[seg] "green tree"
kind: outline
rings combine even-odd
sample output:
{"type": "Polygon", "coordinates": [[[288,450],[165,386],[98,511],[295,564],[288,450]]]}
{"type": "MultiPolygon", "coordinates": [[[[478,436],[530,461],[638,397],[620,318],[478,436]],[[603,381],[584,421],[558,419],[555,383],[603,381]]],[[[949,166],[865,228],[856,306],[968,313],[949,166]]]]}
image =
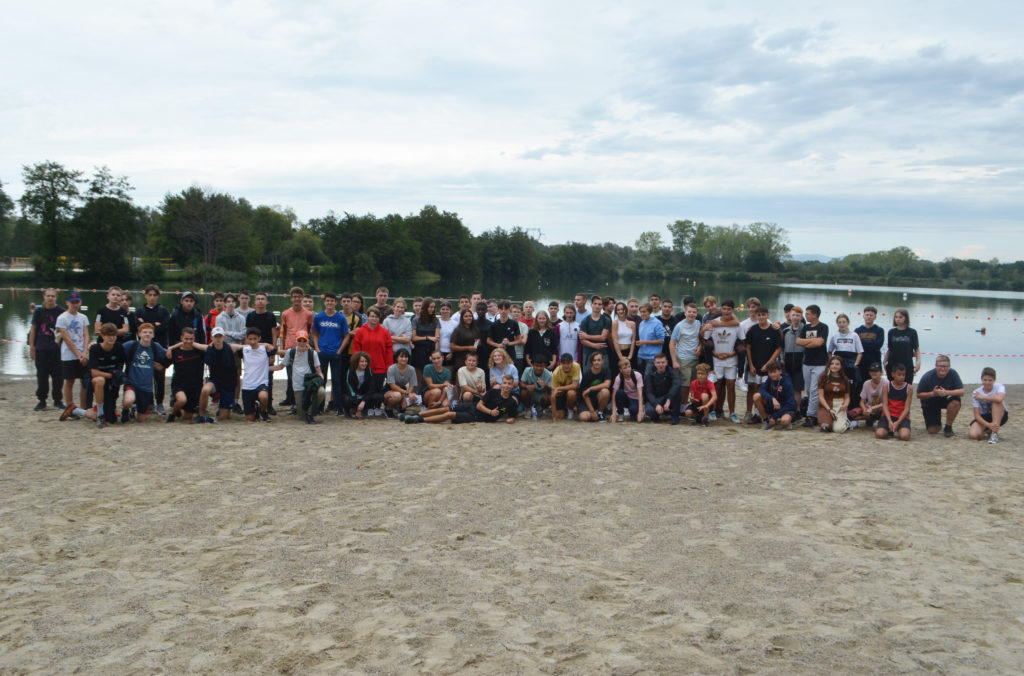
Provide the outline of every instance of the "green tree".
{"type": "Polygon", "coordinates": [[[78,240],[72,256],[85,271],[98,278],[109,279],[122,278],[130,274],[130,256],[141,242],[141,221],[143,213],[129,201],[109,196],[91,198],[77,211],[71,223],[76,232],[90,233],[78,240]]]}
{"type": "Polygon", "coordinates": [[[294,225],[297,220],[293,210],[267,206],[259,206],[253,212],[251,222],[252,232],[259,244],[259,256],[276,252],[291,239],[294,233],[294,225]]]}
{"type": "Polygon", "coordinates": [[[0,255],[9,255],[10,241],[13,234],[14,222],[13,224],[14,203],[4,190],[2,181],[0,181],[0,255]]]}
{"type": "Polygon", "coordinates": [[[651,256],[659,252],[664,247],[662,234],[655,231],[644,231],[637,239],[634,246],[639,253],[644,256],[651,256]]]}
{"type": "Polygon", "coordinates": [[[436,206],[426,205],[421,210],[419,214],[406,219],[410,234],[419,242],[420,259],[423,267],[439,275],[446,280],[478,278],[481,272],[480,262],[475,241],[471,233],[455,212],[439,212],[436,206]]]}
{"type": "MultiPolygon", "coordinates": [[[[76,204],[80,196],[80,184],[84,182],[80,171],[70,170],[57,162],[45,161],[31,166],[23,165],[23,177],[24,191],[19,201],[24,215],[38,221],[36,249],[39,259],[39,269],[46,275],[52,275],[59,270],[62,256],[74,250],[78,239],[88,235],[69,232],[68,225],[73,217],[76,204]]],[[[70,266],[70,258],[65,258],[66,265],[70,266]]]]}
{"type": "Polygon", "coordinates": [[[167,194],[161,207],[162,217],[153,238],[155,247],[160,254],[170,256],[183,265],[198,263],[209,266],[220,266],[243,271],[251,268],[257,255],[258,242],[252,237],[248,220],[252,215],[252,208],[246,200],[238,200],[224,193],[208,193],[196,185],[176,195],[167,194]]]}

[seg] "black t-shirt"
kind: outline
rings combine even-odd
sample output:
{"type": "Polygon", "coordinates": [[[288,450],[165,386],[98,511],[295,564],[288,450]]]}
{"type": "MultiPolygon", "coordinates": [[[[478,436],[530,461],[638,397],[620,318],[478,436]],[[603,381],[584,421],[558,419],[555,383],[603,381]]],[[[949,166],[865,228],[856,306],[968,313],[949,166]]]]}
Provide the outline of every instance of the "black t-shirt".
{"type": "Polygon", "coordinates": [[[234,387],[237,377],[237,371],[233,353],[226,343],[219,351],[212,345],[208,346],[205,355],[205,364],[209,366],[210,379],[222,387],[230,389],[234,387]]]}
{"type": "Polygon", "coordinates": [[[820,321],[813,326],[805,324],[801,329],[799,338],[819,338],[823,339],[823,344],[817,348],[804,347],[804,353],[803,364],[811,366],[824,366],[827,364],[828,354],[827,348],[828,338],[828,326],[820,321]]]}
{"type": "MultiPolygon", "coordinates": [[[[170,312],[163,306],[158,304],[152,307],[145,305],[140,308],[136,311],[136,317],[139,324],[148,322],[154,325],[154,341],[166,346],[173,343],[168,343],[168,324],[170,317],[170,312]]],[[[135,330],[137,334],[138,327],[136,325],[135,330]]]]}
{"type": "Polygon", "coordinates": [[[196,348],[186,351],[179,348],[172,351],[171,362],[174,368],[172,382],[172,390],[194,391],[201,388],[203,379],[204,362],[204,353],[196,348]]]}
{"type": "Polygon", "coordinates": [[[40,306],[35,308],[32,318],[31,324],[36,327],[35,348],[40,351],[57,350],[59,346],[56,342],[55,337],[57,332],[55,326],[56,320],[64,310],[58,306],[51,308],[47,308],[40,306]]]}
{"type": "Polygon", "coordinates": [[[278,326],[278,322],[272,312],[268,311],[261,314],[254,311],[248,314],[246,318],[246,329],[254,327],[260,330],[261,334],[260,342],[270,344],[274,344],[273,335],[273,329],[278,326]]]}
{"type": "MultiPolygon", "coordinates": [[[[112,323],[119,331],[126,323],[127,313],[124,309],[120,307],[112,309],[105,305],[97,312],[97,318],[101,323],[112,323]]],[[[118,344],[127,341],[127,335],[118,335],[118,344]]],[[[97,330],[96,335],[96,343],[102,342],[102,337],[97,330]]]]}
{"type": "Polygon", "coordinates": [[[581,378],[580,389],[584,390],[594,386],[599,385],[606,380],[610,380],[610,375],[606,365],[602,364],[600,372],[595,374],[590,366],[585,367],[581,372],[581,378]]]}
{"type": "Polygon", "coordinates": [[[655,317],[661,322],[664,328],[664,340],[662,350],[666,355],[670,355],[670,345],[671,335],[676,325],[685,319],[685,312],[678,313],[666,319],[660,312],[655,317]]]}
{"type": "Polygon", "coordinates": [[[518,323],[510,317],[507,321],[503,322],[497,319],[490,325],[490,339],[496,343],[500,343],[506,339],[511,342],[517,338],[520,334],[518,323]]]}
{"type": "Polygon", "coordinates": [[[782,345],[781,332],[770,325],[764,329],[756,324],[747,329],[745,343],[750,346],[754,367],[758,375],[763,375],[760,370],[767,362],[776,349],[782,345]]]}
{"type": "Polygon", "coordinates": [[[492,410],[496,408],[500,411],[498,416],[493,416],[480,411],[476,411],[478,419],[484,422],[494,422],[503,421],[508,418],[515,417],[518,413],[518,402],[514,396],[510,396],[506,398],[502,397],[500,389],[490,389],[485,395],[482,400],[485,407],[492,410]]]}
{"type": "Polygon", "coordinates": [[[911,328],[901,329],[893,328],[888,331],[888,342],[889,350],[887,360],[889,368],[901,363],[912,373],[914,366],[914,355],[919,346],[918,336],[916,330],[911,328]]]}
{"type": "Polygon", "coordinates": [[[120,344],[115,343],[112,350],[108,351],[103,349],[101,344],[97,343],[90,346],[89,352],[88,368],[102,371],[108,373],[113,373],[119,370],[123,371],[126,360],[126,355],[123,348],[120,344]]]}

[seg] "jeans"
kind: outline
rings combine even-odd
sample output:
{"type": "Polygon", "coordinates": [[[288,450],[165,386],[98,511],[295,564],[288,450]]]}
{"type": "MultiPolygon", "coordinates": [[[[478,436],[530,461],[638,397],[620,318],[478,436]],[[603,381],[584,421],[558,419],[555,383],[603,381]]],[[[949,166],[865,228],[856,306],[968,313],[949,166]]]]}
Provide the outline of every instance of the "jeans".
{"type": "Polygon", "coordinates": [[[827,369],[827,365],[809,365],[805,363],[803,366],[803,372],[805,387],[807,391],[808,401],[807,418],[816,418],[819,406],[818,393],[818,381],[821,376],[827,369]]]}
{"type": "Polygon", "coordinates": [[[341,394],[344,382],[345,372],[342,367],[344,363],[344,355],[335,353],[317,352],[325,382],[331,382],[331,399],[333,403],[333,408],[340,411],[342,407],[342,399],[341,394]]]}

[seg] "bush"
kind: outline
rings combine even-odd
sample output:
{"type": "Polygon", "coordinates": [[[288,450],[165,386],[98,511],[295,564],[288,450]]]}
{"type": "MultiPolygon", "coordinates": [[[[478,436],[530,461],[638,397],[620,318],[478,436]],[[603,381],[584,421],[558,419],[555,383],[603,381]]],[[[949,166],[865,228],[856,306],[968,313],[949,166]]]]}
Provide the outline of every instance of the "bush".
{"type": "Polygon", "coordinates": [[[135,268],[134,272],[137,278],[144,280],[148,283],[156,282],[163,279],[165,273],[163,264],[158,258],[143,258],[135,268]]]}

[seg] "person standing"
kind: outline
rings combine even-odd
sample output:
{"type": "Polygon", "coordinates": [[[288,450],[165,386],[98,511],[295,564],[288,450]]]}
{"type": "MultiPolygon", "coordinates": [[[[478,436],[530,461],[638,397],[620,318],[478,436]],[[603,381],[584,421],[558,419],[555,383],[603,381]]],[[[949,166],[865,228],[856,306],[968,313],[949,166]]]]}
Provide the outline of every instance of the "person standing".
{"type": "Polygon", "coordinates": [[[890,375],[893,364],[902,363],[907,368],[906,379],[908,383],[913,384],[914,377],[921,367],[921,352],[917,333],[915,329],[910,328],[909,311],[903,307],[894,311],[893,320],[894,328],[889,330],[887,338],[888,348],[883,363],[890,375]]]}
{"type": "Polygon", "coordinates": [[[885,342],[885,330],[875,324],[877,316],[877,308],[869,305],[864,308],[862,312],[863,324],[854,330],[859,336],[863,352],[858,371],[858,383],[864,383],[871,378],[869,367],[873,364],[882,362],[882,352],[885,342]]]}
{"type": "Polygon", "coordinates": [[[314,316],[311,338],[312,345],[317,354],[324,378],[330,377],[331,389],[329,409],[338,414],[342,414],[342,395],[345,371],[342,365],[345,359],[343,352],[346,346],[349,332],[348,324],[344,315],[337,312],[337,295],[331,291],[324,294],[324,310],[314,316]]]}
{"type": "MultiPolygon", "coordinates": [[[[250,345],[249,333],[251,329],[259,330],[259,339],[250,346],[255,350],[257,345],[265,344],[276,346],[278,342],[279,330],[279,325],[273,313],[267,310],[268,295],[261,291],[256,293],[253,299],[254,305],[253,311],[246,317],[246,345],[250,345]]],[[[250,394],[250,398],[257,397],[258,393],[254,393],[256,388],[260,381],[257,375],[252,378],[246,377],[246,353],[251,361],[259,356],[265,357],[268,362],[268,368],[274,365],[276,358],[272,351],[259,348],[263,355],[258,355],[251,351],[247,353],[243,350],[243,410],[247,418],[254,412],[245,409],[245,389],[254,390],[250,394]]],[[[266,399],[267,405],[259,407],[269,415],[277,415],[273,405],[273,379],[270,375],[270,369],[266,373],[265,389],[261,391],[266,399]]],[[[259,369],[261,375],[264,369],[259,369]]]]}
{"type": "Polygon", "coordinates": [[[72,416],[81,417],[85,416],[87,407],[87,393],[90,377],[87,366],[89,357],[85,347],[89,340],[88,319],[79,312],[81,297],[77,291],[70,291],[66,299],[67,311],[58,316],[55,327],[61,338],[60,348],[63,383],[63,397],[66,407],[59,418],[63,421],[72,416]],[[80,406],[75,407],[73,387],[75,380],[79,380],[81,385],[80,406]]]}
{"type": "MultiPolygon", "coordinates": [[[[297,333],[301,330],[307,333],[312,329],[313,315],[311,311],[303,307],[304,290],[300,287],[296,286],[290,289],[289,293],[292,306],[281,313],[281,328],[279,334],[279,350],[283,352],[295,347],[297,333]]],[[[287,369],[287,389],[285,399],[278,404],[291,407],[290,413],[295,414],[297,410],[291,370],[287,369]]]]}
{"type": "MultiPolygon", "coordinates": [[[[170,312],[163,306],[159,304],[161,289],[155,284],[149,284],[144,289],[145,305],[136,311],[139,322],[151,324],[154,332],[153,341],[160,345],[165,349],[170,343],[168,339],[168,329],[170,317],[170,312]]],[[[157,415],[166,416],[166,410],[163,405],[165,395],[166,379],[166,372],[163,368],[153,372],[154,411],[157,415]]]]}
{"type": "Polygon", "coordinates": [[[62,389],[63,384],[62,367],[60,347],[57,342],[56,323],[63,311],[56,305],[57,293],[54,288],[47,288],[44,292],[44,300],[42,306],[37,306],[33,312],[29,336],[30,358],[35,362],[37,381],[36,397],[38,402],[33,410],[40,411],[46,409],[46,402],[52,383],[52,396],[55,408],[64,409],[62,389]]]}
{"type": "Polygon", "coordinates": [[[819,321],[820,313],[820,307],[812,303],[805,309],[806,324],[801,328],[799,336],[796,340],[796,344],[804,348],[803,367],[803,379],[808,391],[808,401],[807,416],[803,424],[804,427],[815,427],[819,405],[818,388],[818,383],[827,366],[828,356],[827,346],[828,336],[828,326],[819,321]]]}

